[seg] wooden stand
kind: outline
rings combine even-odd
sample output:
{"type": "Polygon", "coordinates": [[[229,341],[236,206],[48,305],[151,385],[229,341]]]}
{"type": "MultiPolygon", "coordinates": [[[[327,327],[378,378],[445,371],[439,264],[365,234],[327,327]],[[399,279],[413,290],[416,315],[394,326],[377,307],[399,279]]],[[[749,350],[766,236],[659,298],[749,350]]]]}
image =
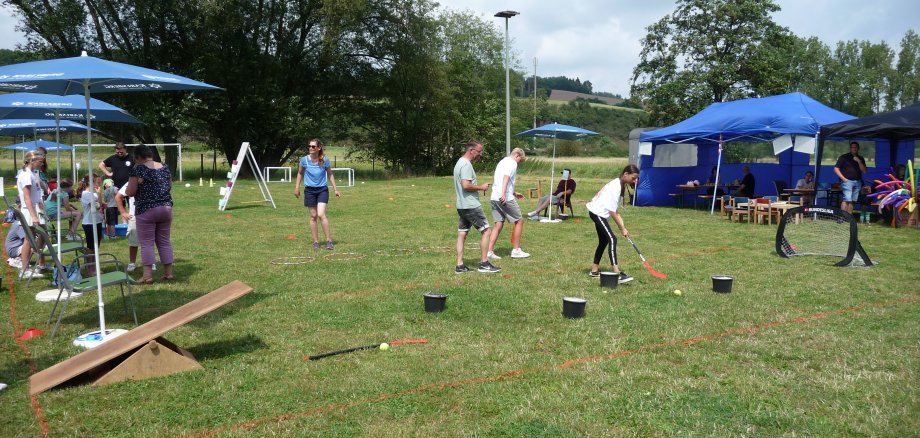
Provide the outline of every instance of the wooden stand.
{"type": "Polygon", "coordinates": [[[238,280],[224,286],[113,339],[30,376],[30,394],[34,395],[64,384],[90,383],[94,385],[101,385],[131,379],[144,379],[202,368],[190,353],[161,337],[163,333],[200,317],[252,291],[253,289],[238,280]]]}

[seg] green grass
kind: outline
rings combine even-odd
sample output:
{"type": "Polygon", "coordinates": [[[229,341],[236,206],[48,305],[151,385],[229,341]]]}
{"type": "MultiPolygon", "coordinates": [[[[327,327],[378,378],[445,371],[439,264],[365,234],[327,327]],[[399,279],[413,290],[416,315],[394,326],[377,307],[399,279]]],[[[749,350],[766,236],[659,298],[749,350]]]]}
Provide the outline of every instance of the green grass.
{"type": "MultiPolygon", "coordinates": [[[[333,260],[311,250],[305,208],[292,195],[292,184],[271,183],[278,209],[242,203],[260,198],[252,181],[240,181],[226,212],[217,212],[217,188],[175,186],[174,241],[178,281],[136,288],[140,320],[144,323],[236,279],[253,286],[254,292],[189,324],[170,331],[164,337],[195,354],[204,369],[155,379],[51,390],[38,396],[34,407],[28,395],[29,360],[42,370],[78,353],[70,339],[97,326],[96,298],[86,296],[72,302],[58,338],[45,336],[25,342],[26,353],[13,341],[12,303],[20,328],[43,327],[51,305],[34,301],[33,293],[48,288],[47,281],[16,282],[13,300],[5,278],[0,307],[4,320],[0,350],[0,380],[11,386],[0,394],[0,436],[35,436],[42,433],[35,406],[39,406],[51,436],[173,436],[191,434],[231,436],[596,436],[701,435],[908,436],[920,429],[918,378],[920,363],[916,260],[917,230],[873,226],[858,229],[864,248],[882,264],[872,268],[835,268],[829,258],[782,259],[773,254],[774,226],[730,223],[697,211],[668,208],[624,208],[625,224],[655,268],[670,275],[665,281],[650,277],[624,238],[618,247],[622,267],[637,279],[617,289],[603,290],[586,274],[597,237],[582,205],[622,164],[573,162],[575,173],[598,175],[580,180],[575,204],[577,219],[555,224],[526,223],[522,245],[532,258],[498,261],[502,274],[453,274],[457,220],[450,177],[360,182],[330,204],[329,214],[338,253],[365,255],[359,260],[333,260]],[[306,355],[396,339],[428,339],[427,345],[397,345],[386,352],[371,350],[305,363],[306,355]],[[587,297],[587,316],[579,321],[561,318],[561,299],[566,296],[587,297]],[[446,313],[424,314],[421,295],[427,291],[449,294],[446,313]],[[735,275],[732,294],[711,293],[711,274],[735,275]],[[299,266],[275,266],[273,258],[314,255],[317,261],[299,266]],[[377,254],[399,249],[415,251],[396,258],[377,254]]],[[[105,291],[109,326],[130,328],[115,289],[105,291]]],[[[519,190],[533,185],[546,169],[537,163],[519,178],[519,190]]],[[[102,249],[127,258],[125,241],[103,242],[102,249]]],[[[474,265],[478,232],[469,238],[465,261],[474,265]]],[[[496,252],[508,256],[510,230],[504,230],[496,252]]]]}
{"type": "MultiPolygon", "coordinates": [[[[587,102],[591,107],[632,112],[644,112],[643,110],[634,108],[623,107],[605,104],[593,102],[587,102]]],[[[562,106],[567,105],[570,101],[551,100],[547,100],[547,103],[553,105],[558,106],[562,106]]]]}

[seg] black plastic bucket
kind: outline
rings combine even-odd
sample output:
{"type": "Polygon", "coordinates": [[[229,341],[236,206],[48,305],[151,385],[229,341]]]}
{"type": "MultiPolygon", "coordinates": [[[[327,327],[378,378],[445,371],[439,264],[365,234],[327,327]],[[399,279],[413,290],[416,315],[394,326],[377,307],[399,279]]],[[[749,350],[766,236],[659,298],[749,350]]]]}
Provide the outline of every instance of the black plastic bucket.
{"type": "Polygon", "coordinates": [[[732,290],[733,277],[728,275],[712,275],[713,291],[719,293],[730,293],[732,290]]]}
{"type": "Polygon", "coordinates": [[[585,312],[586,300],[582,298],[570,297],[565,297],[563,300],[563,308],[562,313],[566,318],[575,319],[584,317],[585,312]]]}
{"type": "Polygon", "coordinates": [[[600,272],[600,286],[607,288],[616,288],[618,285],[619,273],[609,272],[600,272]]]}
{"type": "Polygon", "coordinates": [[[443,294],[434,294],[429,292],[423,295],[424,299],[424,303],[425,311],[431,313],[435,313],[444,311],[446,304],[447,295],[443,294]]]}

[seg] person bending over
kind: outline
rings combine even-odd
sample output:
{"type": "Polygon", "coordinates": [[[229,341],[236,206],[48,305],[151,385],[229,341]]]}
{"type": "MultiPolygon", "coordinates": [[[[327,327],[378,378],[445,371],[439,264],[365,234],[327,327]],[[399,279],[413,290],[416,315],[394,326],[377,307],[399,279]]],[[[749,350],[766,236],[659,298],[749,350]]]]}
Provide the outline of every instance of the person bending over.
{"type": "Polygon", "coordinates": [[[623,170],[618,178],[613,179],[602,188],[586,206],[589,211],[589,216],[595,225],[598,241],[590,271],[590,277],[600,277],[599,264],[606,248],[612,266],[613,272],[619,275],[618,283],[624,284],[634,279],[619,269],[616,250],[617,239],[607,219],[612,217],[618,227],[621,234],[625,237],[630,236],[618,211],[623,186],[634,184],[639,175],[639,169],[634,165],[627,165],[623,170]]]}

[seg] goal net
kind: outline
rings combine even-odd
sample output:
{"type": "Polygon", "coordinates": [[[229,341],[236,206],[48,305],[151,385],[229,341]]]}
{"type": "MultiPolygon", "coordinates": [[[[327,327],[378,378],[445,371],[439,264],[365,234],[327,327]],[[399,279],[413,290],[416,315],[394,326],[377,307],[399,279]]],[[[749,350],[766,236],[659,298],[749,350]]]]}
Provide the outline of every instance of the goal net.
{"type": "Polygon", "coordinates": [[[856,220],[851,214],[837,208],[810,206],[803,206],[788,210],[783,216],[778,226],[775,242],[776,251],[781,257],[804,256],[825,256],[842,257],[841,261],[834,264],[837,266],[871,266],[875,264],[864,251],[857,237],[858,228],[856,220]]]}

